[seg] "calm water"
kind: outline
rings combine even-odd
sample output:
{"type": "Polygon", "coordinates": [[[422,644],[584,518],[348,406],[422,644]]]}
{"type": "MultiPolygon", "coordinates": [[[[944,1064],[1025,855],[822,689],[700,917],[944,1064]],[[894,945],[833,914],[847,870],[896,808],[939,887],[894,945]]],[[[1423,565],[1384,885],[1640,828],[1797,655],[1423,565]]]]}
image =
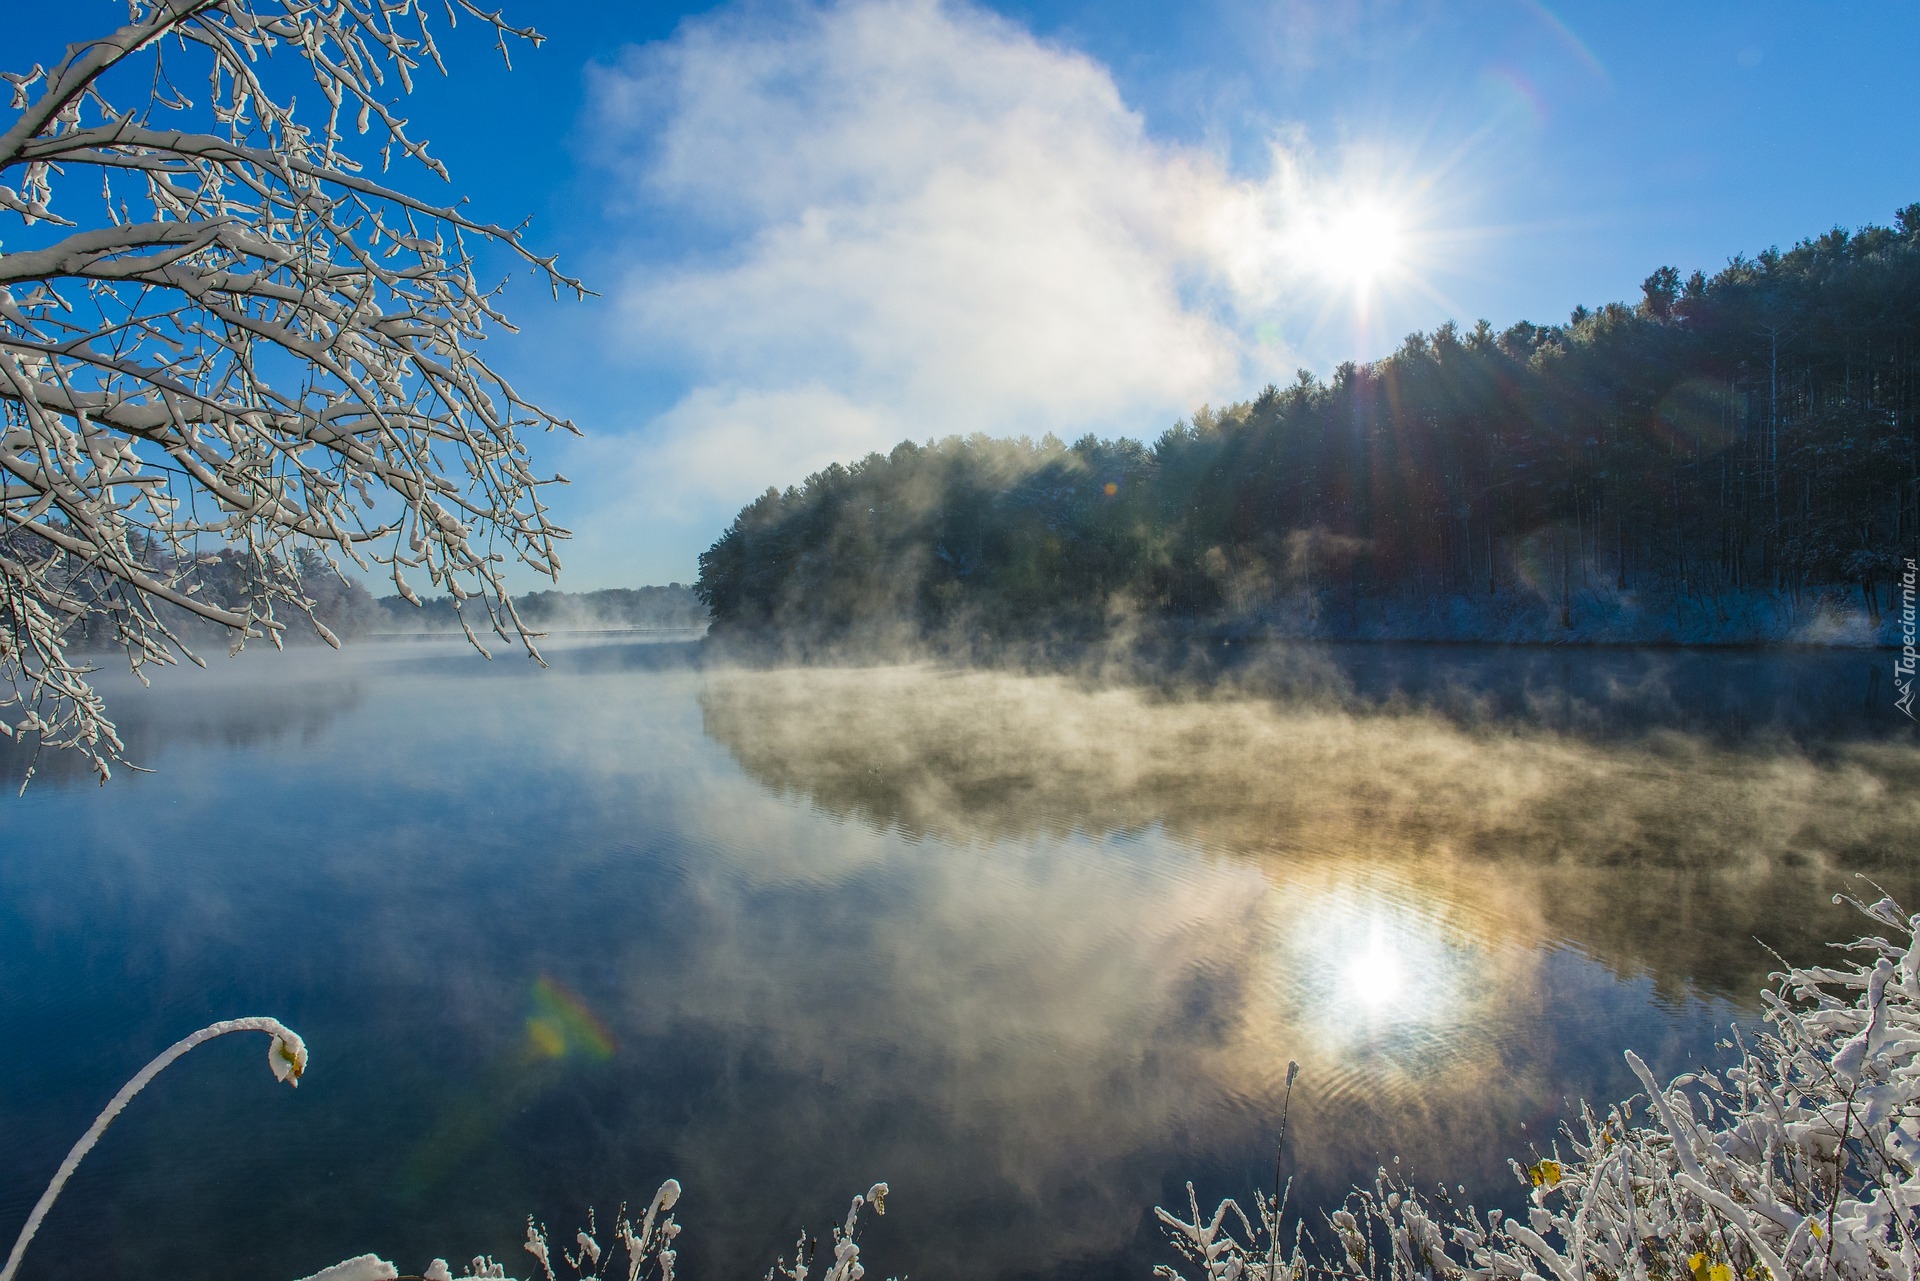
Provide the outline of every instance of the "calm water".
{"type": "Polygon", "coordinates": [[[551,672],[432,646],[389,645],[329,654],[264,655],[111,693],[136,756],[157,771],[98,788],[53,764],[21,799],[0,801],[0,1247],[100,1104],[156,1050],[212,1018],[272,1012],[305,1034],[314,1061],[297,1093],[271,1082],[259,1037],[215,1042],[174,1066],[117,1121],[40,1232],[22,1278],[228,1277],[286,1281],[369,1249],[409,1270],[489,1252],[523,1277],[533,1262],[518,1247],[529,1212],[561,1231],[680,1178],[683,1267],[690,1278],[760,1276],[803,1223],[819,1233],[875,1178],[896,1194],[864,1231],[875,1275],[1141,1277],[1166,1257],[1147,1212],[1192,1177],[1208,1197],[1269,1185],[1286,1061],[1302,1063],[1286,1160],[1304,1202],[1319,1203],[1397,1154],[1405,1174],[1511,1200],[1504,1159],[1547,1137],[1571,1099],[1624,1095],[1629,1045],[1668,1073],[1709,1058],[1729,1021],[1750,1018],[1770,961],[1753,936],[1800,960],[1854,927],[1826,898],[1862,870],[1916,904],[1920,757],[1868,655],[1595,654],[1353,647],[1236,657],[1204,699],[1078,679],[931,670],[704,671],[686,646],[607,645],[557,651],[551,672]]]}

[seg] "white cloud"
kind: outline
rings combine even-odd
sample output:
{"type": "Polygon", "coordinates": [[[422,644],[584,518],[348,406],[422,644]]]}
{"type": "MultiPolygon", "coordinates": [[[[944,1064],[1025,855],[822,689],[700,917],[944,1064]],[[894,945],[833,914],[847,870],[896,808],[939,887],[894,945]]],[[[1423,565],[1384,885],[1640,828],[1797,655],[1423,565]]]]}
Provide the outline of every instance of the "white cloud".
{"type": "Polygon", "coordinates": [[[672,487],[657,497],[665,516],[696,517],[704,514],[703,496],[750,498],[768,483],[785,487],[832,460],[857,458],[900,429],[889,414],[819,383],[780,388],[700,387],[655,421],[654,438],[637,461],[672,487]],[[742,490],[753,476],[767,476],[765,484],[742,490]]]}
{"type": "Polygon", "coordinates": [[[692,376],[685,399],[635,434],[594,447],[607,511],[580,521],[586,561],[596,561],[594,537],[616,531],[627,545],[655,518],[684,524],[705,510],[714,536],[735,507],[768,485],[790,485],[825,463],[948,432],[1151,432],[1205,400],[1233,399],[1294,365],[1289,350],[1252,339],[1259,311],[1277,300],[1288,270],[1281,231],[1300,191],[1295,168],[1277,147],[1272,177],[1257,183],[1234,177],[1208,152],[1153,140],[1103,65],[975,8],[926,0],[854,0],[825,7],[738,8],[688,22],[673,36],[593,73],[595,145],[614,161],[621,219],[674,251],[635,252],[613,297],[617,344],[652,361],[677,360],[692,376]]]}

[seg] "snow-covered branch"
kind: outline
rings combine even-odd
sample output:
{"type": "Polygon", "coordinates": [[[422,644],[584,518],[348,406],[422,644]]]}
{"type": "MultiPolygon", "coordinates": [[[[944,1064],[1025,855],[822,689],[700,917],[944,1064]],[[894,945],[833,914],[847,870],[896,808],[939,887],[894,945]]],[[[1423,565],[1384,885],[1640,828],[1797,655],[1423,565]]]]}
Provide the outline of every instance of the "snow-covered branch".
{"type": "MultiPolygon", "coordinates": [[[[170,622],[189,615],[228,629],[235,649],[252,637],[279,642],[289,615],[305,616],[327,640],[295,562],[317,551],[331,569],[379,567],[403,597],[417,598],[410,574],[458,602],[480,600],[492,631],[539,657],[507,596],[501,574],[511,560],[556,577],[563,530],[551,520],[522,436],[573,425],[524,397],[479,354],[489,330],[510,327],[474,260],[485,243],[507,248],[559,294],[586,291],[510,229],[402,190],[387,177],[394,160],[415,161],[441,180],[447,173],[397,107],[423,66],[446,70],[424,0],[132,0],[126,26],[70,48],[59,66],[6,71],[16,118],[0,137],[0,209],[20,219],[31,243],[0,255],[0,661],[12,691],[0,701],[0,732],[86,753],[104,780],[122,747],[70,644],[77,629],[112,634],[138,669],[194,657],[170,622]],[[249,572],[230,600],[197,598],[196,565],[221,551],[239,552],[249,572]],[[321,110],[294,118],[295,80],[318,87],[321,110]],[[114,85],[146,85],[133,101],[116,101],[114,85]],[[369,156],[349,155],[349,136],[368,138],[369,156]]],[[[501,49],[541,37],[463,0],[445,12],[484,25],[501,49]]]]}

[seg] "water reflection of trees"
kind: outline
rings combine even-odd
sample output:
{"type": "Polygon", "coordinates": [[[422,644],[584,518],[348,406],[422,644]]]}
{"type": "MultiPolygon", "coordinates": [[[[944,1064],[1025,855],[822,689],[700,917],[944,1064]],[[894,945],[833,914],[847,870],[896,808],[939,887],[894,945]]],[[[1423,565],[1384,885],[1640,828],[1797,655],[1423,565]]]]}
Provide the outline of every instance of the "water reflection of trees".
{"type": "Polygon", "coordinates": [[[1423,884],[1495,933],[1576,946],[1625,973],[1646,972],[1671,993],[1688,986],[1750,1000],[1772,963],[1756,938],[1800,958],[1847,927],[1829,896],[1863,871],[1910,898],[1920,834],[1920,751],[1905,743],[1841,742],[1813,756],[1780,742],[1726,746],[1675,733],[1596,743],[1542,728],[1472,726],[1407,710],[1355,714],[1333,705],[1240,698],[1161,699],[1132,688],[1095,688],[1064,678],[893,668],[714,673],[702,700],[706,728],[763,785],[805,797],[832,815],[958,841],[1160,827],[1179,840],[1257,861],[1278,886],[1328,864],[1344,877],[1381,867],[1406,884],[1423,884]]]}

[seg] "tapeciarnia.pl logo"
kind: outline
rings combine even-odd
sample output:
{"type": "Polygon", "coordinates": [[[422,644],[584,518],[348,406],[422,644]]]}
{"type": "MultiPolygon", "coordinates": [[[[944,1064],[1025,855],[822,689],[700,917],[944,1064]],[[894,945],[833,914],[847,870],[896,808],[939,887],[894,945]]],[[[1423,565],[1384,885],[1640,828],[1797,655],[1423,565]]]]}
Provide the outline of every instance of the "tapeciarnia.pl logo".
{"type": "Polygon", "coordinates": [[[1901,583],[1902,605],[1900,619],[1903,648],[1895,663],[1894,682],[1897,697],[1894,705],[1912,719],[1916,719],[1914,707],[1914,678],[1916,667],[1916,560],[1907,557],[1901,583]]]}

